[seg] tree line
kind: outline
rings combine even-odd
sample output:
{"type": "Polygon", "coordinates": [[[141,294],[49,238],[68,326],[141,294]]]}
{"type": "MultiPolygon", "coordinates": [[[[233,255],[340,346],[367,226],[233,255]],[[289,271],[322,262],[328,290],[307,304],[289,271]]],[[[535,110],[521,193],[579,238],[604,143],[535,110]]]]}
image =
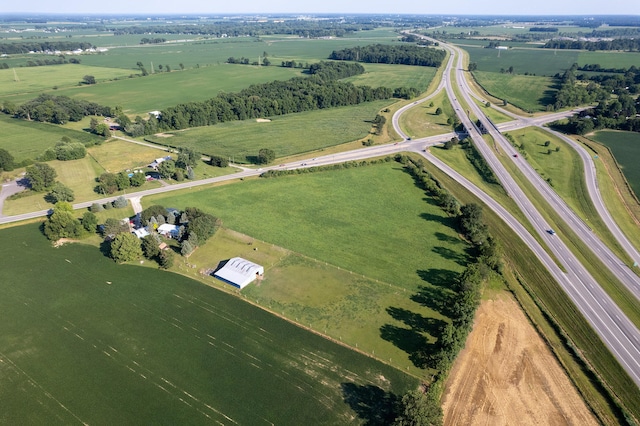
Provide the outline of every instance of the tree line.
{"type": "Polygon", "coordinates": [[[71,41],[20,41],[22,42],[10,43],[0,43],[0,54],[23,54],[31,52],[31,51],[36,52],[71,51],[79,49],[85,50],[88,49],[95,48],[95,46],[89,42],[71,41]]]}
{"type": "Polygon", "coordinates": [[[437,179],[426,170],[421,160],[414,160],[406,156],[398,154],[396,158],[413,177],[417,186],[425,190],[427,196],[434,199],[448,214],[457,218],[458,226],[461,233],[472,245],[471,260],[464,271],[458,275],[452,284],[452,295],[445,304],[447,315],[452,320],[442,327],[434,348],[424,348],[424,353],[417,358],[424,362],[423,366],[435,369],[437,373],[432,382],[426,388],[426,392],[410,392],[403,397],[393,424],[400,425],[442,425],[442,413],[440,401],[446,379],[457,355],[464,346],[467,337],[472,329],[474,316],[479,304],[484,285],[491,276],[502,272],[503,267],[501,247],[491,235],[483,218],[481,206],[474,204],[461,205],[440,183],[437,179]]]}
{"type": "Polygon", "coordinates": [[[395,46],[379,44],[373,44],[375,45],[361,46],[334,51],[329,55],[329,59],[336,60],[344,60],[371,63],[397,64],[422,66],[439,67],[446,56],[446,52],[440,49],[426,48],[413,45],[403,45],[395,46]]]}
{"type": "Polygon", "coordinates": [[[396,96],[403,97],[414,96],[418,93],[416,89],[401,88],[394,90],[384,87],[356,86],[352,84],[336,81],[337,78],[343,78],[365,71],[361,66],[345,65],[338,62],[322,62],[309,67],[310,77],[295,77],[289,80],[253,85],[237,93],[222,93],[206,101],[185,103],[163,110],[158,118],[157,129],[148,128],[139,130],[155,132],[160,129],[164,131],[211,125],[222,122],[259,118],[313,110],[352,105],[376,100],[389,99],[396,96]]]}
{"type": "Polygon", "coordinates": [[[63,124],[70,121],[80,121],[83,117],[91,115],[109,116],[113,113],[110,107],[100,105],[96,103],[83,100],[72,99],[67,96],[56,96],[48,94],[41,94],[36,98],[26,102],[17,108],[11,102],[5,102],[3,106],[3,112],[12,115],[17,118],[46,122],[57,124],[63,124]]]}
{"type": "Polygon", "coordinates": [[[596,41],[576,40],[554,39],[547,42],[541,47],[549,49],[576,49],[593,51],[602,50],[636,51],[640,51],[640,38],[618,38],[611,40],[602,40],[596,41]]]}

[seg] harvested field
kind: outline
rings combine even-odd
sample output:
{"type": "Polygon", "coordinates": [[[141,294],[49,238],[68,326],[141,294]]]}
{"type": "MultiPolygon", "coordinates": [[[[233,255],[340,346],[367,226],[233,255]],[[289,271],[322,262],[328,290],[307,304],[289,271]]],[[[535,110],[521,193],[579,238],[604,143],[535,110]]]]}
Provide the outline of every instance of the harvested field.
{"type": "Polygon", "coordinates": [[[493,300],[484,300],[477,313],[474,328],[467,341],[466,346],[454,365],[444,397],[443,405],[445,425],[475,424],[492,425],[566,425],[596,425],[597,422],[555,358],[513,299],[505,295],[493,300]]]}

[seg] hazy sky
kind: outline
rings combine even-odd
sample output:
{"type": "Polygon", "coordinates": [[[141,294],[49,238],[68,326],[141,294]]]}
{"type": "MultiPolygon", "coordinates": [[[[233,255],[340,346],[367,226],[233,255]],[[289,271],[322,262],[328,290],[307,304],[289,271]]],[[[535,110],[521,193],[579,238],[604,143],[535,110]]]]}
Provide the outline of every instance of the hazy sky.
{"type": "Polygon", "coordinates": [[[210,0],[161,0],[147,1],[115,0],[104,1],[66,0],[61,1],[41,0],[18,1],[14,0],[1,0],[0,13],[15,12],[50,13],[103,13],[124,14],[135,13],[158,14],[199,14],[260,13],[381,13],[416,14],[517,14],[521,15],[534,14],[542,15],[565,14],[603,14],[640,15],[640,0],[549,0],[519,1],[439,0],[406,0],[402,1],[382,0],[331,0],[309,1],[273,0],[240,0],[232,1],[210,0]]]}

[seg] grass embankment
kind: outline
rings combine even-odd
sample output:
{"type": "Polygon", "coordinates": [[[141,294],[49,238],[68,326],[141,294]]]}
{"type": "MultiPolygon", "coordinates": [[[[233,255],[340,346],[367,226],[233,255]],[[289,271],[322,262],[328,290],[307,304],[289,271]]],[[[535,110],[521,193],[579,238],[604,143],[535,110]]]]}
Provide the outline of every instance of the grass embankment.
{"type": "Polygon", "coordinates": [[[14,243],[0,246],[3,263],[0,334],[0,373],[3,379],[0,395],[4,420],[12,424],[23,423],[150,423],[198,424],[225,423],[252,424],[263,422],[278,424],[347,423],[357,416],[377,417],[376,408],[364,409],[358,402],[399,395],[417,385],[417,380],[396,369],[317,336],[226,294],[181,276],[148,268],[115,264],[92,246],[73,244],[54,249],[34,224],[2,230],[2,238],[14,243]]]}
{"type": "MultiPolygon", "coordinates": [[[[372,354],[428,381],[426,373],[413,365],[412,357],[422,346],[433,343],[440,327],[448,321],[441,305],[449,296],[449,286],[466,263],[466,243],[460,240],[453,226],[454,219],[448,217],[432,202],[425,202],[423,193],[395,162],[329,172],[321,172],[268,179],[247,180],[237,185],[143,198],[144,206],[158,203],[167,206],[197,206],[221,218],[225,226],[260,240],[286,248],[303,256],[290,256],[274,263],[261,284],[242,291],[260,300],[261,306],[271,306],[276,312],[335,338],[372,354]],[[427,302],[415,296],[423,293],[432,295],[427,302]]],[[[231,253],[218,253],[213,243],[197,250],[198,268],[214,266],[231,253]]]]}
{"type": "Polygon", "coordinates": [[[577,138],[578,141],[582,143],[599,158],[595,161],[598,177],[598,184],[608,209],[625,234],[631,237],[631,242],[640,250],[640,204],[630,187],[623,172],[619,168],[617,163],[611,152],[607,147],[585,138],[577,138]]]}
{"type": "Polygon", "coordinates": [[[414,138],[427,137],[454,131],[451,124],[447,123],[448,118],[455,117],[455,112],[447,97],[446,92],[443,91],[431,99],[413,107],[401,116],[400,124],[404,132],[414,138]],[[441,114],[436,114],[437,109],[441,109],[441,114]]]}
{"type": "MultiPolygon", "coordinates": [[[[636,391],[637,388],[612,355],[567,296],[521,240],[513,237],[513,232],[489,209],[485,207],[483,213],[492,233],[502,244],[506,261],[506,270],[504,275],[510,289],[514,294],[532,322],[541,333],[590,407],[603,423],[611,425],[621,424],[624,420],[623,414],[612,399],[605,392],[615,395],[635,418],[640,418],[640,397],[636,391]]],[[[476,198],[454,181],[434,167],[427,164],[429,171],[462,203],[478,202],[476,198]]]]}
{"type": "Polygon", "coordinates": [[[596,254],[592,252],[590,248],[585,245],[557,213],[550,207],[548,203],[532,185],[528,180],[524,178],[512,163],[505,161],[504,164],[536,208],[557,232],[556,236],[562,239],[565,244],[626,315],[636,326],[640,328],[640,303],[615,277],[604,265],[596,254]]]}
{"type": "Polygon", "coordinates": [[[570,146],[560,139],[540,128],[533,127],[506,133],[514,140],[516,145],[523,156],[540,175],[543,179],[548,180],[556,192],[571,208],[620,258],[628,260],[628,256],[622,249],[605,224],[595,208],[589,196],[584,175],[583,164],[577,152],[570,146]],[[545,146],[548,141],[549,145],[545,146]]]}
{"type": "Polygon", "coordinates": [[[637,166],[640,162],[640,134],[636,132],[631,132],[608,130],[601,130],[588,137],[600,143],[609,148],[623,173],[636,198],[640,198],[640,170],[637,166]]]}
{"type": "Polygon", "coordinates": [[[369,102],[354,106],[327,109],[272,117],[270,122],[257,122],[253,120],[236,121],[217,124],[213,126],[201,127],[147,137],[146,139],[155,143],[175,147],[187,147],[207,155],[215,155],[232,158],[235,163],[249,163],[258,153],[259,149],[266,148],[274,150],[278,158],[304,153],[315,152],[369,136],[375,116],[382,109],[391,104],[392,100],[369,102]]]}

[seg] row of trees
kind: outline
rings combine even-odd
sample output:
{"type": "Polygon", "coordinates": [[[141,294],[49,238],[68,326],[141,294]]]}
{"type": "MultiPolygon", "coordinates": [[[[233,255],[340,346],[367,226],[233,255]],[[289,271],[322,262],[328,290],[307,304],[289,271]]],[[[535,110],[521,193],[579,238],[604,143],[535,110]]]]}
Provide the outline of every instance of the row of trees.
{"type": "MultiPolygon", "coordinates": [[[[402,92],[383,87],[356,86],[352,84],[334,81],[327,68],[335,69],[337,73],[342,74],[342,68],[328,62],[310,77],[298,77],[285,81],[277,81],[252,86],[237,93],[222,93],[215,97],[206,101],[185,103],[163,110],[158,120],[158,130],[176,130],[192,127],[211,125],[221,122],[267,117],[312,110],[351,105],[382,99],[388,99],[396,95],[413,96],[417,91],[406,90],[402,92]]],[[[139,124],[139,130],[143,130],[139,124]]]]}
{"type": "Polygon", "coordinates": [[[589,41],[582,40],[553,39],[544,44],[543,48],[556,49],[574,49],[594,51],[599,50],[605,50],[636,51],[640,51],[640,38],[616,38],[612,40],[589,41]]]}
{"type": "Polygon", "coordinates": [[[397,155],[396,158],[414,178],[418,186],[424,189],[427,195],[434,198],[449,215],[457,217],[460,232],[472,245],[471,255],[473,260],[453,283],[453,295],[446,304],[445,308],[451,321],[442,328],[434,348],[424,348],[424,353],[420,358],[427,366],[436,370],[436,376],[425,392],[419,391],[410,392],[403,397],[394,424],[411,425],[434,425],[442,423],[442,411],[440,407],[440,398],[443,390],[444,382],[457,355],[464,346],[466,339],[472,328],[474,318],[485,283],[491,274],[502,272],[502,260],[501,249],[490,234],[482,216],[482,208],[476,204],[460,205],[456,199],[424,168],[422,162],[413,160],[406,156],[397,155]]]}
{"type": "Polygon", "coordinates": [[[13,104],[4,102],[3,112],[14,116],[14,117],[58,124],[63,124],[70,121],[74,122],[79,121],[85,116],[94,115],[110,116],[112,112],[110,107],[100,105],[96,103],[83,100],[72,99],[67,96],[57,96],[46,94],[41,94],[36,98],[26,102],[19,107],[15,107],[13,104]]]}
{"type": "Polygon", "coordinates": [[[43,52],[70,51],[80,49],[84,50],[94,48],[96,47],[89,42],[73,41],[19,41],[21,42],[9,43],[0,43],[0,54],[23,54],[31,52],[43,52]]]}
{"type": "Polygon", "coordinates": [[[334,51],[330,54],[329,59],[338,60],[344,60],[371,63],[376,63],[397,64],[439,67],[446,56],[445,50],[428,48],[411,45],[391,45],[375,44],[362,47],[360,46],[334,51]]]}

